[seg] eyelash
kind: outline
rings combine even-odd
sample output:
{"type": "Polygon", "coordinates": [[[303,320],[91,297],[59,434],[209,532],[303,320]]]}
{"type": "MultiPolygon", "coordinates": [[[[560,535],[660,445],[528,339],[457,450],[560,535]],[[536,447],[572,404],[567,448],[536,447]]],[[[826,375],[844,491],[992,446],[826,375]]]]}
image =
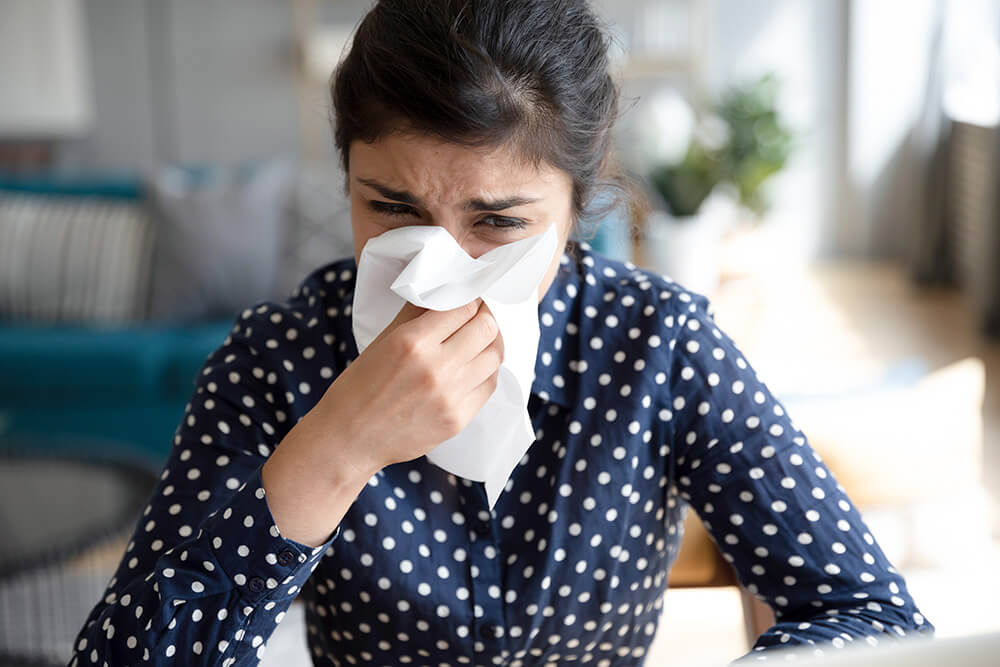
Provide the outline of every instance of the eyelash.
{"type": "MultiPolygon", "coordinates": [[[[394,217],[400,217],[413,215],[417,215],[415,210],[411,207],[407,205],[376,201],[370,201],[370,206],[375,212],[394,217]]],[[[479,221],[494,220],[501,221],[505,224],[499,224],[487,223],[494,228],[503,231],[507,231],[517,229],[522,229],[526,227],[526,223],[520,219],[493,215],[487,215],[479,221]]]]}

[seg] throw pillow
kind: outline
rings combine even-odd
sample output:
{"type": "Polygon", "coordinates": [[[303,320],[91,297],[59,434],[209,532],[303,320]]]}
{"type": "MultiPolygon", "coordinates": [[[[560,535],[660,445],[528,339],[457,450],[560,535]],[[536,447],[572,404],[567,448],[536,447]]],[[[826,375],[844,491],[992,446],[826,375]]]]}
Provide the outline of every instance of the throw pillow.
{"type": "Polygon", "coordinates": [[[291,200],[285,242],[278,287],[279,295],[287,295],[312,271],[333,261],[353,255],[353,239],[350,217],[349,199],[344,188],[345,178],[343,170],[332,164],[305,163],[300,167],[296,180],[295,194],[291,200]]]}
{"type": "Polygon", "coordinates": [[[151,298],[151,320],[191,321],[230,316],[249,305],[272,297],[276,288],[285,217],[292,185],[293,170],[289,164],[279,159],[260,164],[234,168],[185,169],[169,166],[156,173],[149,187],[150,203],[157,234],[153,263],[151,298]]]}
{"type": "Polygon", "coordinates": [[[146,212],[137,202],[124,198],[41,194],[3,190],[0,194],[0,319],[39,322],[70,322],[107,325],[140,320],[145,317],[153,236],[146,212]]]}

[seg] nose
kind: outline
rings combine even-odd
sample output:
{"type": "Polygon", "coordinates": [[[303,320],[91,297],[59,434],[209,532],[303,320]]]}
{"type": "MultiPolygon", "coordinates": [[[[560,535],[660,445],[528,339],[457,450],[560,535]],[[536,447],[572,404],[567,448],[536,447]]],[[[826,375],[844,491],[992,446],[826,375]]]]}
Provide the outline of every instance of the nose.
{"type": "Polygon", "coordinates": [[[446,229],[460,247],[470,256],[475,259],[494,247],[476,236],[469,227],[469,223],[457,220],[454,221],[445,221],[435,222],[437,225],[446,229]]]}

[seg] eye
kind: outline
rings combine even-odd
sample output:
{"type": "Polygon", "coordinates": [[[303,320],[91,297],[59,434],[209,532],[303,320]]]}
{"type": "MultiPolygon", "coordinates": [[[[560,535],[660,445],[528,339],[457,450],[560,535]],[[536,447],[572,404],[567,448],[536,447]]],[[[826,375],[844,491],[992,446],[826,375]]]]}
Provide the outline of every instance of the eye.
{"type": "Polygon", "coordinates": [[[482,223],[495,228],[506,231],[517,229],[524,229],[526,225],[525,221],[515,218],[501,216],[491,215],[481,219],[477,224],[482,223]]]}
{"type": "Polygon", "coordinates": [[[369,202],[370,207],[376,212],[391,216],[417,216],[418,214],[414,208],[405,204],[393,203],[373,200],[369,202]]]}

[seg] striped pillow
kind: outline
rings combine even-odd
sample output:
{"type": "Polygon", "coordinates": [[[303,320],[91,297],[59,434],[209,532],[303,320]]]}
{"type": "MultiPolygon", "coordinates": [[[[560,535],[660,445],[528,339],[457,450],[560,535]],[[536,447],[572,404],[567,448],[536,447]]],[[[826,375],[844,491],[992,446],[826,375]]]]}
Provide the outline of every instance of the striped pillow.
{"type": "Polygon", "coordinates": [[[0,193],[0,319],[26,321],[50,321],[110,324],[145,319],[147,308],[153,230],[144,209],[136,202],[94,197],[51,197],[28,194],[0,193]]]}

